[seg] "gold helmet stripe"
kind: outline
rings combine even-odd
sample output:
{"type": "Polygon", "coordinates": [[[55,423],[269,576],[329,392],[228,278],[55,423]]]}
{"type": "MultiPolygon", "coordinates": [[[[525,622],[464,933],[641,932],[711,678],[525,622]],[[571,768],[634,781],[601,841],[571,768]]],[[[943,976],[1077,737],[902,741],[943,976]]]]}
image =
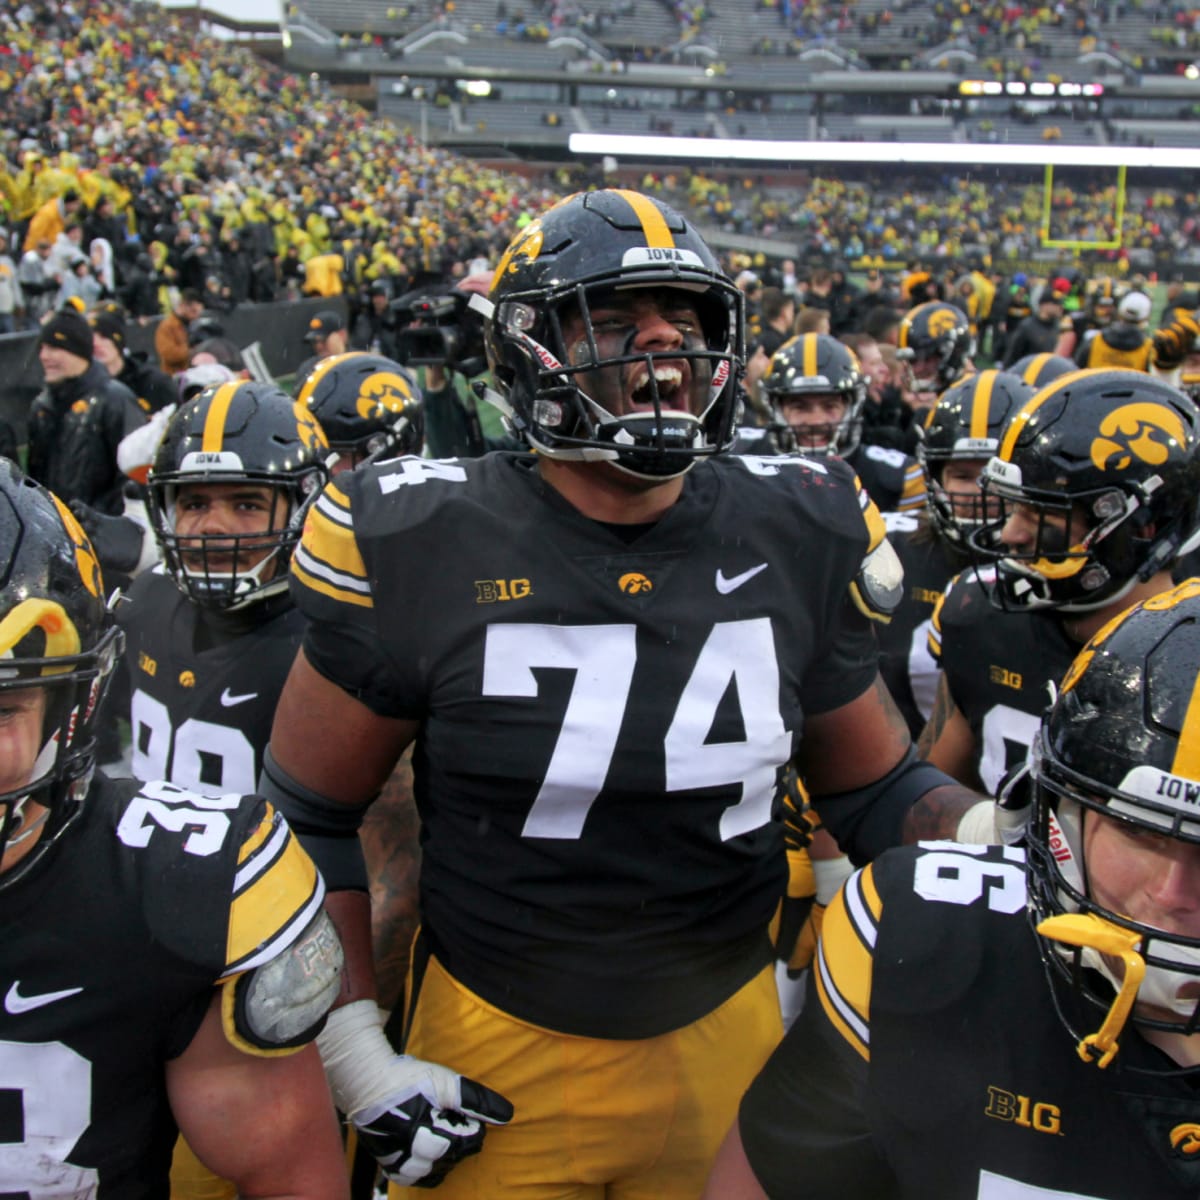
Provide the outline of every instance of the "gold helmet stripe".
{"type": "Polygon", "coordinates": [[[211,400],[202,435],[202,451],[206,453],[217,453],[222,450],[226,419],[234,396],[242,381],[225,382],[218,387],[211,400]]]}
{"type": "Polygon", "coordinates": [[[1001,460],[1010,461],[1017,442],[1025,427],[1040,407],[1066,387],[1071,386],[1085,371],[1074,371],[1060,377],[1037,392],[1012,419],[1009,423],[997,455],[1001,460]]]}
{"type": "Polygon", "coordinates": [[[810,378],[818,375],[818,335],[810,333],[803,336],[802,340],[803,352],[802,370],[804,378],[810,378]]]}
{"type": "Polygon", "coordinates": [[[1031,385],[1035,385],[1039,373],[1048,360],[1052,356],[1048,351],[1034,356],[1029,363],[1022,374],[1022,379],[1027,383],[1031,385]]]}
{"type": "Polygon", "coordinates": [[[969,429],[969,434],[972,439],[983,439],[987,438],[992,395],[998,372],[994,370],[986,370],[977,377],[969,429]]]}
{"type": "Polygon", "coordinates": [[[632,190],[618,189],[618,193],[630,204],[642,225],[647,246],[654,248],[674,248],[675,242],[665,219],[656,204],[648,197],[632,190]]]}
{"type": "Polygon", "coordinates": [[[1183,725],[1178,738],[1177,747],[1171,769],[1171,773],[1192,780],[1200,780],[1200,676],[1198,676],[1185,713],[1183,725]]]}

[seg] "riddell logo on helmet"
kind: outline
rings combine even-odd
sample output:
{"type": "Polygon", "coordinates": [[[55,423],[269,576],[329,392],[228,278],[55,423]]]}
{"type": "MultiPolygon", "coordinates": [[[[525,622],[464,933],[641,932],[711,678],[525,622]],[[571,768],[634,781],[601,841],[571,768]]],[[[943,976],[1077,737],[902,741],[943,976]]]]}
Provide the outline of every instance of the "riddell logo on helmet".
{"type": "Polygon", "coordinates": [[[1069,862],[1074,858],[1066,838],[1061,829],[1055,816],[1052,812],[1048,817],[1047,844],[1050,851],[1056,862],[1061,863],[1069,862]]]}
{"type": "Polygon", "coordinates": [[[1163,465],[1170,456],[1172,444],[1183,449],[1188,446],[1188,436],[1178,415],[1164,405],[1149,403],[1133,403],[1121,407],[1106,415],[1099,425],[1099,436],[1091,443],[1090,456],[1093,463],[1100,470],[1126,470],[1136,461],[1155,466],[1163,465]]]}

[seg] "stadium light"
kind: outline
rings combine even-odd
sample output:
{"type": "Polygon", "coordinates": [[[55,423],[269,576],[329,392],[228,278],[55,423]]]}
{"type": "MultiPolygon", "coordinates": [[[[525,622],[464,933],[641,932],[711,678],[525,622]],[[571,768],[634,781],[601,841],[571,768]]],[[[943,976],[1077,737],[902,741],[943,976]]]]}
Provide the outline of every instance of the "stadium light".
{"type": "Polygon", "coordinates": [[[641,136],[588,133],[572,133],[567,144],[571,153],[579,155],[610,155],[621,158],[760,161],[804,163],[839,163],[930,164],[973,167],[1007,165],[1158,168],[1175,170],[1200,168],[1200,147],[1187,148],[1092,145],[1068,145],[1057,142],[1030,144],[800,141],[641,136]]]}

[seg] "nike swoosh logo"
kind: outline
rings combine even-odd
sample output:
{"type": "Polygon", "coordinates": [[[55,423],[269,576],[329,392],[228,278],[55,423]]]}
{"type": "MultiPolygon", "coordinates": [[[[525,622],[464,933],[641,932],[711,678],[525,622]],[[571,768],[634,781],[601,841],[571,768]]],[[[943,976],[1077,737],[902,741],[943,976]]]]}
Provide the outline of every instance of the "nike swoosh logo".
{"type": "Polygon", "coordinates": [[[717,591],[721,594],[728,594],[733,592],[758,574],[767,569],[768,563],[764,562],[728,579],[721,569],[717,569],[715,583],[717,591]]]}
{"type": "Polygon", "coordinates": [[[220,695],[220,702],[222,706],[229,707],[237,705],[257,697],[258,693],[250,693],[238,695],[233,695],[227,686],[220,695]]]}
{"type": "Polygon", "coordinates": [[[54,992],[24,996],[19,993],[19,980],[12,984],[5,997],[4,1006],[8,1013],[14,1015],[25,1013],[75,995],[83,991],[82,986],[54,992]]]}

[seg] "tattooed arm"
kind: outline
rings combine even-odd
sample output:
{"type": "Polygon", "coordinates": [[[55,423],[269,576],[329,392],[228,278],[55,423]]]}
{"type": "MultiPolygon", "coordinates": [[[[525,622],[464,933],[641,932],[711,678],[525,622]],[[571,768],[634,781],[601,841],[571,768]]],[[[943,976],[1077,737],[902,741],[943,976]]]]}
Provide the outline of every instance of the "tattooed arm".
{"type": "Polygon", "coordinates": [[[983,790],[978,771],[978,749],[977,740],[966,718],[957,705],[950,691],[946,676],[943,672],[940,677],[933,711],[917,742],[918,753],[920,757],[936,766],[968,787],[983,790]]]}
{"type": "Polygon", "coordinates": [[[806,723],[797,766],[826,827],[856,863],[864,862],[891,846],[926,838],[953,838],[962,815],[985,797],[955,784],[945,773],[916,759],[907,726],[882,680],[877,677],[873,686],[856,699],[835,710],[813,716],[806,723]]]}
{"type": "Polygon", "coordinates": [[[419,921],[417,906],[417,884],[420,863],[419,824],[412,788],[411,747],[409,747],[365,816],[359,835],[367,865],[371,899],[372,937],[379,1005],[391,1011],[403,1002],[412,940],[419,921]]]}

